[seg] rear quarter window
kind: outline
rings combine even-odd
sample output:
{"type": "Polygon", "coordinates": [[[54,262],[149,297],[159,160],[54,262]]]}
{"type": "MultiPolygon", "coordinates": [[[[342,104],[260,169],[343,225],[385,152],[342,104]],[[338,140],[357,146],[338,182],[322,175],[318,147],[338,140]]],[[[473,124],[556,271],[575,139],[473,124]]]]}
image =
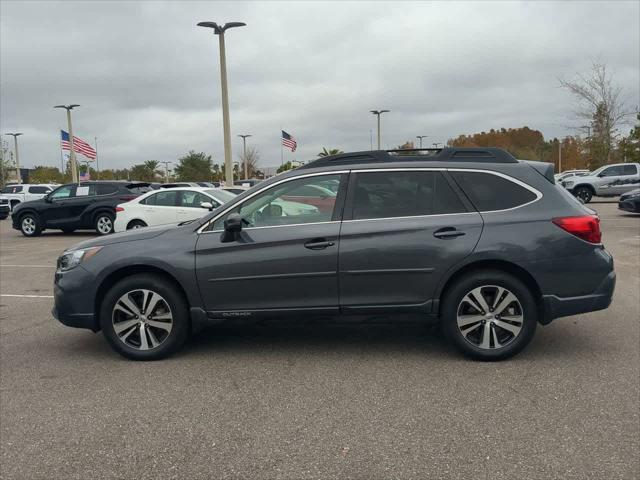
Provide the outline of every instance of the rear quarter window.
{"type": "Polygon", "coordinates": [[[478,211],[490,211],[503,210],[518,207],[536,200],[537,196],[535,193],[520,185],[510,180],[490,173],[474,172],[458,172],[451,170],[450,173],[462,189],[478,211]]]}

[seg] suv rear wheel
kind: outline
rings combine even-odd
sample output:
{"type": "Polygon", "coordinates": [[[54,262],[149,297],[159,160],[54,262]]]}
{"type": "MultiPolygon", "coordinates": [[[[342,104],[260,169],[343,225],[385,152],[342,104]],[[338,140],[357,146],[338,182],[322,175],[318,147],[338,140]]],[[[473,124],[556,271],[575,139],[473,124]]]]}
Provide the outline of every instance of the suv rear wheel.
{"type": "Polygon", "coordinates": [[[578,187],[578,188],[574,190],[574,195],[585,203],[589,203],[592,199],[593,195],[593,193],[589,187],[578,187]]]}
{"type": "Polygon", "coordinates": [[[531,340],[535,332],[537,321],[537,307],[533,296],[527,286],[513,275],[500,271],[479,271],[461,279],[448,291],[444,300],[442,318],[444,333],[455,346],[466,355],[479,360],[498,360],[510,357],[522,350],[531,340]]]}
{"type": "Polygon", "coordinates": [[[96,215],[95,220],[95,229],[99,235],[107,235],[113,233],[114,229],[114,217],[112,214],[104,212],[96,215]]]}
{"type": "Polygon", "coordinates": [[[33,237],[38,236],[42,233],[42,229],[39,218],[34,214],[28,213],[20,216],[20,229],[23,235],[27,237],[33,237]]]}
{"type": "Polygon", "coordinates": [[[119,282],[108,291],[101,306],[100,317],[102,331],[112,348],[125,357],[135,360],[155,360],[165,358],[180,348],[188,338],[190,330],[188,307],[184,299],[172,283],[160,276],[149,274],[139,274],[127,278],[119,282]]]}

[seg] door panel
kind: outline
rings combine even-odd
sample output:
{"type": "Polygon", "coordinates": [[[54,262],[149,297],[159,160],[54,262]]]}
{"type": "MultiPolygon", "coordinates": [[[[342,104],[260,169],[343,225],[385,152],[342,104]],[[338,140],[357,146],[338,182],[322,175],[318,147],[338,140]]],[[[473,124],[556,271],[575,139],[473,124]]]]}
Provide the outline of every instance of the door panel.
{"type": "Polygon", "coordinates": [[[340,303],[343,308],[366,307],[362,310],[375,309],[374,305],[423,305],[430,300],[439,280],[446,271],[472,252],[479,239],[482,229],[482,218],[477,212],[464,214],[440,215],[377,220],[347,221],[343,223],[340,240],[339,278],[340,282],[340,303]]]}
{"type": "Polygon", "coordinates": [[[339,221],[305,225],[291,225],[279,227],[246,228],[241,232],[238,241],[222,243],[222,232],[212,232],[200,234],[196,250],[196,269],[197,279],[206,308],[209,312],[301,309],[323,309],[337,311],[338,297],[337,274],[339,221]],[[323,248],[306,248],[305,243],[322,239],[331,244],[323,248]]]}
{"type": "Polygon", "coordinates": [[[442,274],[472,252],[479,239],[483,224],[480,214],[470,210],[470,206],[459,193],[457,186],[445,172],[432,169],[393,170],[352,173],[349,188],[349,197],[345,206],[345,219],[341,227],[339,262],[340,305],[344,311],[364,312],[402,306],[409,311],[430,311],[432,295],[442,274]]]}
{"type": "Polygon", "coordinates": [[[323,174],[309,174],[276,182],[235,205],[208,226],[209,231],[201,233],[197,243],[196,256],[196,275],[207,311],[231,315],[235,312],[244,316],[261,312],[315,310],[326,312],[338,312],[338,257],[340,221],[348,176],[343,171],[323,174]],[[333,197],[332,208],[322,211],[310,205],[283,199],[297,188],[315,185],[329,181],[340,185],[340,193],[333,197]],[[232,214],[241,215],[245,226],[240,233],[223,232],[225,219],[232,214]]]}

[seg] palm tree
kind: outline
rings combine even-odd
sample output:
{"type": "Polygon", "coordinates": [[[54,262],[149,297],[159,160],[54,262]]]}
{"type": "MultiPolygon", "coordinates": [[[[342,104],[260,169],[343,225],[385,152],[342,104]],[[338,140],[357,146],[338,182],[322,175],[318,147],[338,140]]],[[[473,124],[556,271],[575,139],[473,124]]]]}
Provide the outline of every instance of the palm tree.
{"type": "Polygon", "coordinates": [[[336,148],[328,150],[325,146],[323,149],[319,154],[318,152],[318,157],[325,157],[339,154],[344,153],[342,150],[336,148]]]}
{"type": "Polygon", "coordinates": [[[149,174],[148,176],[150,181],[154,180],[157,173],[158,174],[163,175],[161,174],[163,173],[158,170],[160,163],[159,161],[153,160],[143,161],[144,170],[145,168],[148,172],[149,174]]]}

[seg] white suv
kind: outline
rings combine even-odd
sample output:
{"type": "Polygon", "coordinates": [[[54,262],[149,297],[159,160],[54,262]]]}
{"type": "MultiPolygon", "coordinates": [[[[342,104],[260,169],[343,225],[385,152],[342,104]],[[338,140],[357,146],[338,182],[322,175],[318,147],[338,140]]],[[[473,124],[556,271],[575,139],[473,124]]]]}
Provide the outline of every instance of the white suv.
{"type": "Polygon", "coordinates": [[[622,163],[603,166],[585,176],[573,177],[561,182],[564,187],[585,203],[589,203],[593,196],[609,197],[621,195],[640,186],[640,163],[622,163]]]}
{"type": "Polygon", "coordinates": [[[3,198],[8,199],[11,211],[16,205],[22,202],[37,200],[42,198],[60,185],[53,184],[12,184],[4,187],[0,193],[2,194],[3,198]]]}

